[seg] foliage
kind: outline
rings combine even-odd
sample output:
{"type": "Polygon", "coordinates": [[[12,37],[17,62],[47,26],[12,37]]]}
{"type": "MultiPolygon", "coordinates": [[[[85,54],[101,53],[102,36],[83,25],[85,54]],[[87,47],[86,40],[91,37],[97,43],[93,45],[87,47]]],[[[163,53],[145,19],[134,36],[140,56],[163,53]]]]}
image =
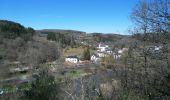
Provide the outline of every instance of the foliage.
{"type": "Polygon", "coordinates": [[[71,54],[73,55],[77,55],[78,57],[82,55],[82,51],[85,49],[81,47],[75,48],[69,48],[69,47],[65,49],[64,52],[64,56],[67,56],[71,54]]]}
{"type": "Polygon", "coordinates": [[[40,76],[36,81],[32,83],[31,87],[33,87],[30,90],[25,92],[25,96],[21,98],[25,98],[29,100],[58,100],[58,91],[59,89],[56,83],[55,82],[55,78],[47,73],[48,72],[43,71],[40,75],[40,76]]]}
{"type": "Polygon", "coordinates": [[[102,60],[102,65],[103,65],[108,68],[112,68],[114,65],[114,61],[115,63],[114,58],[113,56],[109,56],[107,57],[103,57],[102,60]]]}
{"type": "Polygon", "coordinates": [[[98,42],[114,42],[121,39],[123,36],[115,34],[108,34],[96,33],[92,33],[93,40],[94,40],[98,42]]]}
{"type": "Polygon", "coordinates": [[[65,34],[52,32],[47,32],[48,36],[47,34],[47,39],[50,40],[56,41],[56,42],[60,43],[62,47],[70,46],[74,47],[74,45],[76,45],[74,36],[72,35],[65,34]]]}
{"type": "Polygon", "coordinates": [[[83,52],[83,58],[82,56],[83,60],[90,60],[90,56],[91,58],[90,53],[90,52],[89,48],[85,48],[83,52]]]}
{"type": "Polygon", "coordinates": [[[30,28],[26,28],[20,24],[15,22],[4,20],[0,20],[0,30],[1,34],[0,35],[4,37],[5,38],[12,39],[16,39],[14,38],[20,37],[24,39],[26,41],[30,40],[35,33],[34,29],[29,27],[30,28]]]}
{"type": "MultiPolygon", "coordinates": [[[[151,42],[164,42],[163,38],[164,39],[170,39],[168,38],[170,31],[170,26],[169,24],[170,20],[169,15],[170,17],[170,11],[168,10],[169,4],[168,5],[168,0],[154,0],[150,2],[149,2],[146,0],[140,0],[136,7],[133,10],[131,16],[132,21],[134,22],[136,26],[135,27],[137,28],[135,33],[144,33],[142,39],[145,41],[152,39],[157,40],[151,42]],[[151,33],[153,34],[150,34],[151,33]]],[[[137,36],[140,37],[140,34],[135,35],[137,36]]]]}
{"type": "Polygon", "coordinates": [[[56,34],[54,33],[48,33],[47,38],[49,40],[56,41],[56,34]]]}
{"type": "MultiPolygon", "coordinates": [[[[53,61],[59,58],[60,56],[60,51],[57,43],[53,42],[43,41],[38,42],[32,41],[27,43],[27,47],[28,49],[23,52],[20,53],[22,54],[18,57],[18,61],[19,59],[20,61],[29,65],[33,65],[36,66],[42,63],[48,62],[49,61],[53,61]]],[[[35,39],[36,41],[36,38],[35,39]]]]}

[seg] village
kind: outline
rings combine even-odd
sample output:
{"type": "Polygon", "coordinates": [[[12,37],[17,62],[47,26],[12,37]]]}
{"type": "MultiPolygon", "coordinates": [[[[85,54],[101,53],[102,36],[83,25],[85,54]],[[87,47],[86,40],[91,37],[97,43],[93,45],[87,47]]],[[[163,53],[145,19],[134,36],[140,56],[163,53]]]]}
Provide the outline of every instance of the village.
{"type": "MultiPolygon", "coordinates": [[[[111,46],[104,43],[98,43],[98,47],[94,48],[96,49],[90,53],[90,60],[83,60],[79,57],[77,55],[73,55],[71,54],[65,57],[65,63],[69,64],[70,65],[81,65],[91,63],[97,64],[101,64],[102,63],[102,59],[108,57],[110,57],[114,59],[114,60],[118,60],[124,55],[128,52],[129,48],[123,47],[125,48],[114,48],[114,50],[111,46]]],[[[157,46],[151,45],[144,48],[149,52],[154,55],[158,53],[162,53],[161,52],[163,48],[163,46],[159,45],[157,46]]],[[[137,53],[143,52],[142,49],[142,47],[137,53]]],[[[80,52],[83,53],[83,51],[80,52]]]]}
{"type": "Polygon", "coordinates": [[[113,51],[113,49],[107,45],[103,43],[99,43],[98,46],[97,48],[96,46],[96,51],[92,51],[94,52],[90,54],[91,58],[90,56],[90,61],[86,61],[80,60],[80,58],[76,55],[71,55],[71,54],[65,58],[65,62],[71,63],[74,64],[83,64],[84,62],[88,63],[86,62],[92,63],[90,62],[96,63],[100,63],[100,62],[102,58],[111,56],[115,59],[119,59],[124,52],[128,51],[128,48],[117,49],[117,47],[115,51],[113,51]]]}

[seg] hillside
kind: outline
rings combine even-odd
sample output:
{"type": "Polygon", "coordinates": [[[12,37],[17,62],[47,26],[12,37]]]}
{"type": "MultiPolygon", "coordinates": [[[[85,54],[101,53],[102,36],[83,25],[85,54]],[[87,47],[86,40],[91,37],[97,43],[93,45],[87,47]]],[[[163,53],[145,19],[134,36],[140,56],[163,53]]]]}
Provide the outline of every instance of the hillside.
{"type": "Polygon", "coordinates": [[[62,37],[59,35],[65,35],[63,36],[67,38],[67,40],[71,38],[73,38],[72,41],[73,39],[75,43],[79,44],[84,46],[95,47],[99,44],[97,43],[103,42],[109,45],[112,45],[125,38],[131,37],[127,35],[123,35],[112,33],[87,33],[82,31],[70,30],[54,29],[45,29],[41,30],[37,30],[37,32],[41,35],[39,36],[46,37],[47,37],[48,34],[55,33],[58,40],[59,39],[60,41],[60,38],[57,37],[62,37]]]}
{"type": "Polygon", "coordinates": [[[52,32],[53,33],[59,33],[64,34],[68,34],[71,35],[69,34],[74,35],[79,35],[77,36],[86,34],[86,32],[74,30],[70,30],[58,29],[43,29],[41,30],[37,30],[38,34],[39,32],[41,36],[46,36],[47,34],[52,32]]]}
{"type": "Polygon", "coordinates": [[[59,47],[57,43],[55,42],[48,41],[47,39],[43,37],[39,37],[35,31],[31,28],[27,28],[24,26],[18,23],[10,21],[4,20],[0,20],[0,70],[0,79],[7,78],[12,78],[10,77],[11,75],[9,74],[14,74],[9,70],[13,69],[14,66],[12,65],[18,65],[16,66],[22,68],[27,67],[32,68],[36,66],[38,66],[43,63],[45,63],[49,61],[53,61],[59,58],[60,56],[59,47]]]}
{"type": "Polygon", "coordinates": [[[6,20],[0,20],[0,34],[1,32],[0,36],[4,38],[13,39],[18,38],[16,37],[21,37],[25,40],[29,40],[33,35],[34,33],[35,35],[35,33],[34,29],[29,27],[27,28],[22,25],[18,23],[6,20]]]}
{"type": "Polygon", "coordinates": [[[86,33],[86,32],[74,30],[70,30],[58,29],[41,29],[43,30],[38,30],[36,31],[43,32],[53,32],[58,33],[56,32],[63,33],[86,33]]]}

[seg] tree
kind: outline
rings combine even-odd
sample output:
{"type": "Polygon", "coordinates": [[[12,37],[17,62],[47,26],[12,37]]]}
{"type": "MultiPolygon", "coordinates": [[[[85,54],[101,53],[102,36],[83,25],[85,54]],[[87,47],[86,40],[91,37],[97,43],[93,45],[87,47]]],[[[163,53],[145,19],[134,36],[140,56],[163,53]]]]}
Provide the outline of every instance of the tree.
{"type": "Polygon", "coordinates": [[[47,41],[48,40],[56,41],[57,39],[56,38],[56,34],[51,32],[52,33],[48,33],[47,37],[47,41]]]}
{"type": "Polygon", "coordinates": [[[28,26],[27,31],[28,33],[32,35],[36,34],[35,33],[35,30],[33,28],[29,27],[28,26]]]}
{"type": "Polygon", "coordinates": [[[162,43],[164,38],[165,39],[169,39],[168,37],[170,33],[170,12],[168,2],[170,2],[169,0],[155,0],[148,2],[150,1],[144,0],[140,0],[136,7],[133,10],[131,16],[132,21],[134,22],[138,30],[138,32],[143,33],[144,37],[143,38],[144,41],[149,40],[150,35],[152,35],[153,39],[158,41],[161,42],[162,40],[162,43]],[[153,34],[147,34],[149,33],[155,33],[153,34]],[[163,39],[161,38],[163,37],[163,39]]]}
{"type": "Polygon", "coordinates": [[[25,41],[30,40],[35,33],[34,29],[29,27],[30,28],[25,28],[24,26],[18,23],[10,21],[4,20],[0,20],[0,30],[1,34],[0,35],[4,37],[4,38],[13,39],[14,39],[18,37],[22,37],[25,41]]]}
{"type": "Polygon", "coordinates": [[[32,100],[57,100],[59,99],[58,94],[59,89],[55,81],[55,78],[48,73],[48,72],[43,70],[40,74],[40,77],[35,81],[31,84],[31,88],[32,87],[28,92],[27,90],[24,94],[26,95],[21,98],[25,99],[32,100]]]}
{"type": "Polygon", "coordinates": [[[83,53],[83,60],[90,60],[90,52],[89,48],[86,48],[83,53]]]}
{"type": "Polygon", "coordinates": [[[137,25],[139,30],[141,30],[142,33],[146,34],[148,31],[149,26],[148,17],[150,14],[149,10],[149,6],[146,0],[140,0],[136,7],[133,9],[131,16],[132,21],[137,25]]]}
{"type": "Polygon", "coordinates": [[[149,19],[152,25],[152,27],[153,31],[158,32],[165,33],[170,32],[170,11],[169,7],[170,5],[167,3],[170,3],[170,1],[168,0],[154,0],[154,1],[150,3],[150,7],[149,10],[151,13],[151,18],[149,19]]]}

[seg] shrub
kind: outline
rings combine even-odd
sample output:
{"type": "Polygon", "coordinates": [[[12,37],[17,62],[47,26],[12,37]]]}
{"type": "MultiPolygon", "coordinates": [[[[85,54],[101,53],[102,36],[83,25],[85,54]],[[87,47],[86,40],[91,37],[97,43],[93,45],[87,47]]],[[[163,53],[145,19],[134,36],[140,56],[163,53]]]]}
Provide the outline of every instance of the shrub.
{"type": "Polygon", "coordinates": [[[32,87],[29,91],[25,91],[25,96],[21,97],[24,98],[25,98],[29,100],[58,100],[58,94],[59,90],[57,85],[55,81],[55,78],[53,76],[49,75],[49,73],[45,71],[41,72],[40,76],[36,81],[31,84],[31,88],[32,87]]]}

